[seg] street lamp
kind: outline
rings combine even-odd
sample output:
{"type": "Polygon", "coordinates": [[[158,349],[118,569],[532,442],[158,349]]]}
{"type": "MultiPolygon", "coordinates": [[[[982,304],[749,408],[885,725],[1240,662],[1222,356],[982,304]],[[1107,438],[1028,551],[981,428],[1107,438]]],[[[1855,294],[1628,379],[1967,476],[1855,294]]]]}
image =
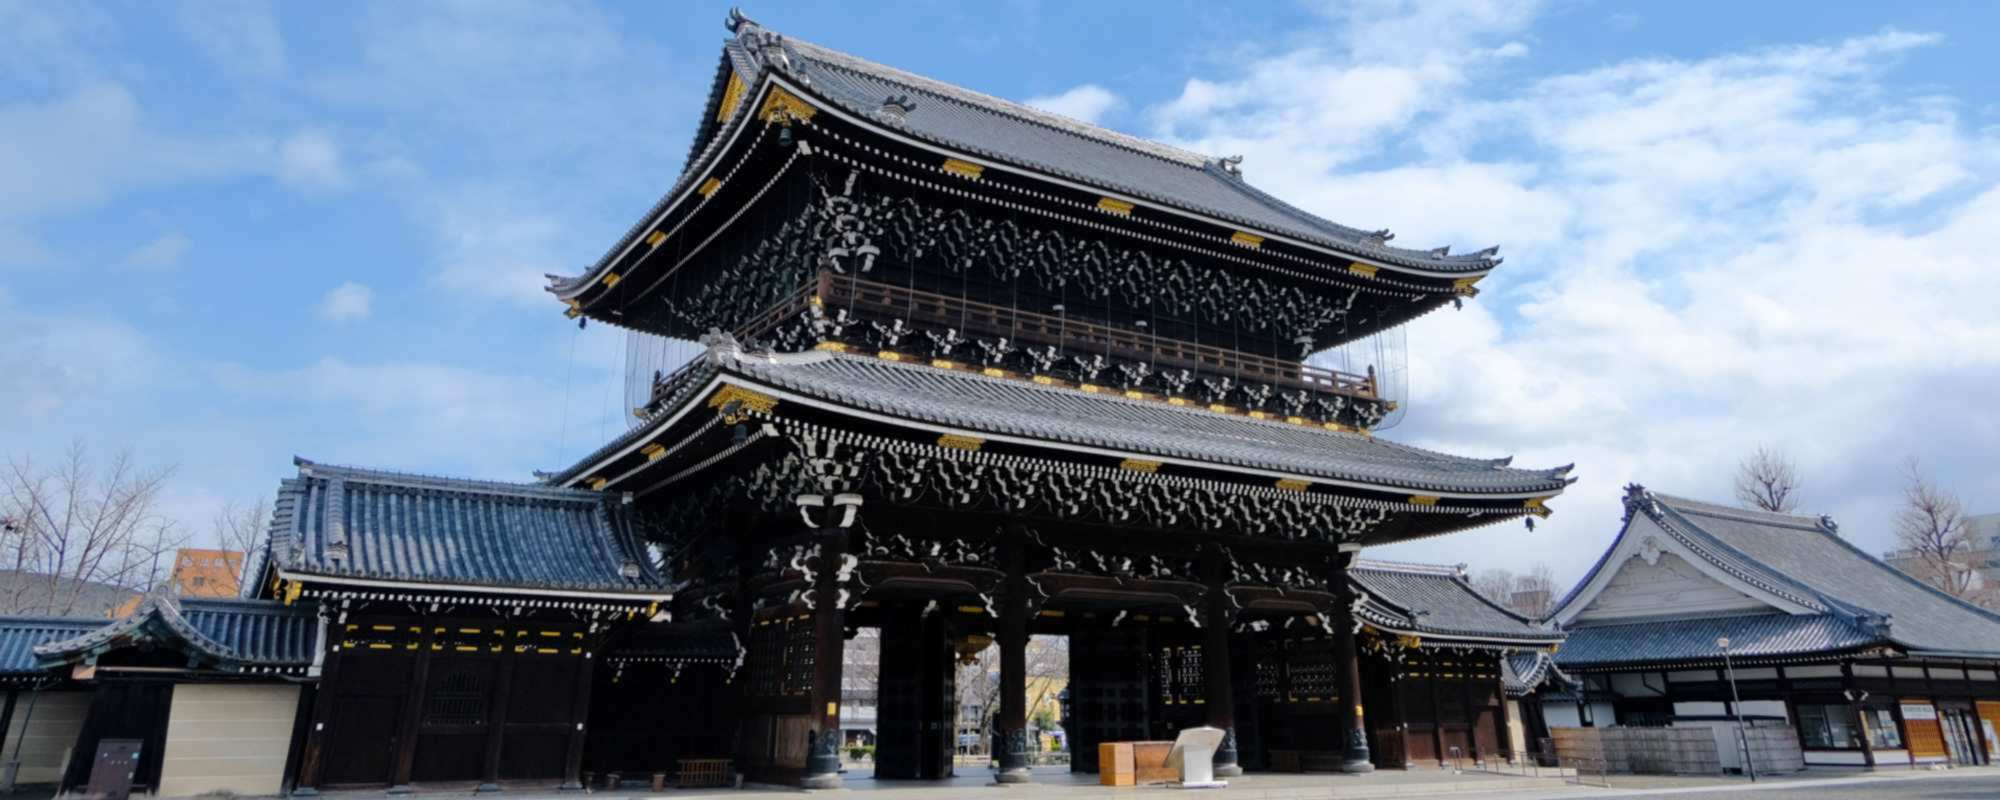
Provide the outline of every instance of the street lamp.
{"type": "Polygon", "coordinates": [[[1733,700],[1735,721],[1743,753],[1746,772],[1752,782],[1756,782],[1757,778],[1743,720],[1741,702],[1731,660],[1729,654],[1729,639],[1725,636],[1717,639],[1716,644],[1722,653],[1733,700]]]}

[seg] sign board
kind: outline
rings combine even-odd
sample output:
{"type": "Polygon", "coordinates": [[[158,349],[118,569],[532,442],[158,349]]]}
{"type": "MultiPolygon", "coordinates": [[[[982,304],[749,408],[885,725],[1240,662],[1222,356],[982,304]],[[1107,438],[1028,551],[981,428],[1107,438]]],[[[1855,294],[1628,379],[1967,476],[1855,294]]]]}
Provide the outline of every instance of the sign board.
{"type": "Polygon", "coordinates": [[[143,744],[141,740],[123,739],[103,739],[99,743],[89,776],[86,795],[97,800],[128,800],[139,763],[143,744]]]}
{"type": "Polygon", "coordinates": [[[1906,720],[1933,720],[1937,719],[1935,708],[1927,703],[1916,704],[1910,703],[1902,703],[1901,708],[1902,717],[1906,720]]]}

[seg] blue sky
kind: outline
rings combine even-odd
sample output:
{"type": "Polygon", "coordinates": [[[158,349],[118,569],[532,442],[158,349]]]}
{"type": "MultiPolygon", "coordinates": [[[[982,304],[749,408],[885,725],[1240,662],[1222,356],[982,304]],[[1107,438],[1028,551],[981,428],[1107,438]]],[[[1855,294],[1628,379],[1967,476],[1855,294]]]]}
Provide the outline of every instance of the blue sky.
{"type": "MultiPolygon", "coordinates": [[[[1508,263],[1464,311],[1433,314],[1411,327],[1412,411],[1392,437],[1472,455],[1515,453],[1526,466],[1577,462],[1581,481],[1535,533],[1510,525],[1383,552],[1384,556],[1518,568],[1542,560],[1574,579],[1616,530],[1618,486],[1635,479],[1663,491],[1726,499],[1734,459],[1761,441],[1792,450],[1806,476],[1805,503],[1872,551],[1887,548],[1902,460],[1912,455],[1975,510],[2000,511],[1995,394],[2000,388],[2000,274],[1989,255],[2000,212],[2000,66],[1983,34],[2000,28],[2000,7],[1984,4],[1488,2],[971,4],[935,2],[750,5],[745,11],[774,29],[910,70],[1218,155],[1244,153],[1250,180],[1348,225],[1396,229],[1399,245],[1501,246],[1508,263]]],[[[220,503],[268,496],[292,457],[512,480],[564,464],[623,427],[620,338],[568,324],[539,288],[543,272],[573,273],[596,258],[676,177],[717,56],[727,5],[706,3],[0,3],[0,452],[47,459],[74,442],[178,468],[166,508],[197,528],[220,503]]]]}

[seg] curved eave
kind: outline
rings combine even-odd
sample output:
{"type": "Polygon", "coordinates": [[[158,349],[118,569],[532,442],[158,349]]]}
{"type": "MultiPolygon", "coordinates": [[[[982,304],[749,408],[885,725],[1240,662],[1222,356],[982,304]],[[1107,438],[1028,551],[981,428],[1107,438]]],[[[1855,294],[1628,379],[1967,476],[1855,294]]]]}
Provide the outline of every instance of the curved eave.
{"type": "MultiPolygon", "coordinates": [[[[886,126],[779,73],[765,69],[726,124],[715,133],[715,147],[709,148],[698,167],[684,173],[660,203],[590,270],[574,278],[554,278],[548,289],[559,300],[578,303],[585,309],[609,292],[602,279],[614,266],[630,257],[643,243],[645,232],[657,230],[693,196],[706,201],[695,190],[716,175],[726,153],[731,152],[773,89],[779,87],[822,112],[881,137],[949,159],[1167,213],[1215,228],[1224,239],[1239,231],[1329,258],[1328,270],[1346,270],[1348,264],[1362,264],[1416,278],[1472,283],[1484,278],[1500,264],[1497,259],[1468,260],[1465,267],[1427,269],[1400,264],[1385,257],[1263,229],[1252,223],[1174,205],[1172,200],[1090,183],[1087,178],[1060,174],[969,149],[963,145],[886,126]],[[587,299],[593,288],[605,289],[587,299]]],[[[1440,293],[1450,293],[1450,287],[1438,287],[1440,293]]],[[[798,145],[809,146],[803,137],[798,145]]]]}
{"type": "Polygon", "coordinates": [[[570,599],[575,600],[602,600],[638,604],[657,603],[664,604],[671,601],[673,593],[664,591],[649,592],[636,590],[553,588],[525,585],[496,585],[427,581],[419,579],[403,579],[333,575],[280,568],[278,574],[281,580],[294,580],[306,585],[371,588],[416,593],[448,594],[452,593],[497,596],[570,599]]]}
{"type": "MultiPolygon", "coordinates": [[[[719,372],[674,413],[664,414],[641,434],[630,437],[625,446],[592,462],[581,463],[564,472],[563,486],[575,487],[589,476],[651,444],[656,434],[665,431],[698,407],[691,399],[711,396],[721,385],[733,385],[775,397],[780,401],[886,426],[919,431],[931,436],[970,436],[994,443],[1104,459],[1115,463],[1129,460],[1152,461],[1202,472],[1214,472],[1269,481],[1303,481],[1311,485],[1405,497],[1417,492],[1445,500],[1485,503],[1555,498],[1567,485],[1564,479],[1552,478],[1549,485],[1530,490],[1507,490],[1492,492],[1455,491],[1212,462],[1155,453],[1067,443],[904,418],[812,397],[780,386],[728,372],[719,372]]],[[[1524,507],[1514,514],[1490,514],[1498,519],[1481,519],[1481,523],[1499,522],[1532,512],[1524,507]]],[[[1135,402],[1117,398],[1099,398],[1106,402],[1135,402]]],[[[1248,420],[1260,424],[1282,424],[1248,420]]]]}

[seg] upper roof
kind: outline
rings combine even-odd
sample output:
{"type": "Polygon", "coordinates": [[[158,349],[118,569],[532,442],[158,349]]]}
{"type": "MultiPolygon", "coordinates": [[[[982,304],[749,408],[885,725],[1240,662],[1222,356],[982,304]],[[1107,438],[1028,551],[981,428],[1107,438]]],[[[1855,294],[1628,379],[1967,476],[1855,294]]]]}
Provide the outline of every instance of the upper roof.
{"type": "MultiPolygon", "coordinates": [[[[1694,657],[1713,658],[1715,637],[1729,635],[1733,655],[1741,646],[1775,654],[1832,651],[1880,643],[1915,653],[2000,657],[2000,615],[1950,596],[1875,558],[1838,535],[1838,527],[1828,516],[1812,517],[1741,509],[1653,493],[1636,484],[1627,488],[1627,521],[1618,541],[1630,534],[1633,519],[1643,516],[1677,539],[1686,553],[1756,589],[1776,611],[1789,606],[1790,613],[1754,614],[1704,619],[1664,618],[1576,627],[1559,658],[1565,665],[1694,657]]],[[[1611,564],[1611,554],[1620,548],[1617,542],[1559,606],[1558,613],[1590,599],[1581,595],[1611,564]]]]}
{"type": "Polygon", "coordinates": [[[1563,641],[1563,632],[1502,607],[1473,588],[1460,567],[1367,560],[1358,560],[1348,572],[1363,593],[1362,618],[1388,630],[1453,638],[1520,644],[1545,645],[1563,641]]]}
{"type": "Polygon", "coordinates": [[[1568,485],[1567,468],[1533,470],[1510,468],[1510,459],[1463,458],[1385,441],[1371,436],[1112,395],[868,356],[819,350],[793,354],[744,353],[731,342],[720,344],[674,380],[659,418],[641,424],[556,478],[565,482],[594,468],[602,459],[656,433],[656,425],[720,374],[854,411],[997,438],[1013,437],[1048,446],[1093,449],[1120,456],[1131,456],[1381,488],[1509,497],[1553,495],[1568,485]]]}
{"type": "Polygon", "coordinates": [[[35,658],[34,648],[47,643],[69,639],[104,626],[107,621],[102,617],[44,617],[18,616],[14,617],[0,617],[0,679],[42,676],[45,671],[35,658]]]}
{"type": "Polygon", "coordinates": [[[633,524],[622,496],[542,485],[441,478],[324,465],[298,459],[299,477],[283,481],[274,509],[271,532],[273,566],[286,578],[344,584],[420,584],[465,591],[533,595],[541,591],[626,595],[642,600],[663,597],[667,589],[633,524]]]}
{"type": "Polygon", "coordinates": [[[1345,226],[1298,209],[1244,182],[1236,165],[1241,160],[1204,155],[1116,131],[897,69],[774,31],[733,11],[727,26],[734,35],[726,41],[704,116],[693,142],[687,172],[663,200],[587,274],[594,275],[634,241],[708,159],[719,153],[720,132],[753,116],[743,109],[758,99],[757,91],[731,91],[731,78],[753,88],[766,73],[784,74],[811,94],[873,125],[883,118],[884,104],[898,100],[900,112],[892,126],[895,134],[986,159],[1244,227],[1254,232],[1284,236],[1349,255],[1429,272],[1469,274],[1488,271],[1498,264],[1497,247],[1461,255],[1449,255],[1449,248],[1417,249],[1388,246],[1393,233],[1345,226]]]}
{"type": "Polygon", "coordinates": [[[272,671],[301,669],[311,663],[318,633],[315,606],[307,604],[289,606],[272,601],[206,598],[179,598],[161,595],[148,598],[131,616],[87,629],[66,638],[49,640],[33,649],[36,660],[45,667],[85,659],[112,650],[146,643],[165,644],[226,671],[272,671]]]}

